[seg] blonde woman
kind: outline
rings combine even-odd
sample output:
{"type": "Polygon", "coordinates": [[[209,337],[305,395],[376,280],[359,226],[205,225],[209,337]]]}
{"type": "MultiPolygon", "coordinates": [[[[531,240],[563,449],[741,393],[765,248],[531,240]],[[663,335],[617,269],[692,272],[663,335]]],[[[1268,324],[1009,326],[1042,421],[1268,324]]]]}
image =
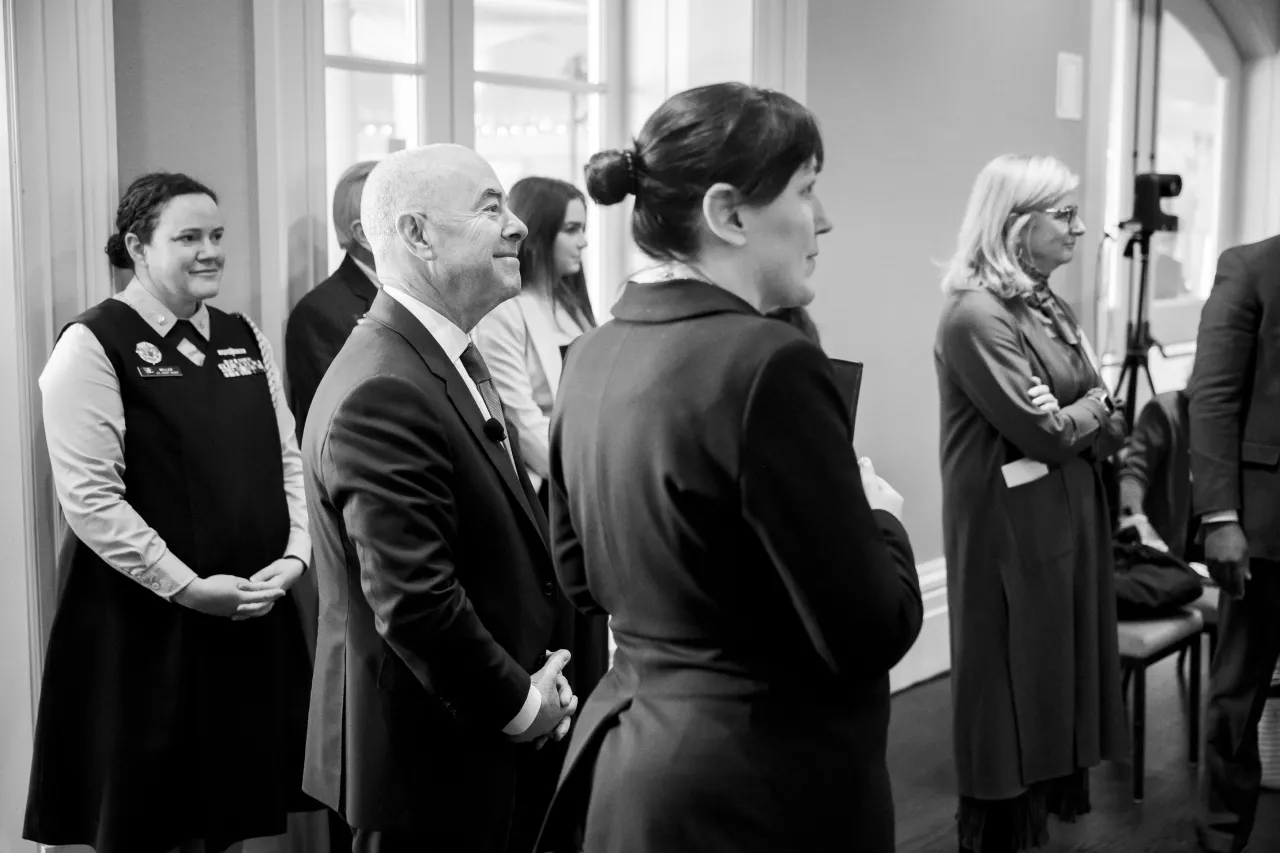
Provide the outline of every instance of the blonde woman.
{"type": "Polygon", "coordinates": [[[1083,229],[1074,195],[1079,180],[1057,159],[1003,156],[986,165],[975,183],[943,287],[946,297],[934,348],[940,395],[944,541],[951,611],[954,742],[960,800],[957,818],[961,850],[1000,853],[1034,848],[1048,841],[1047,816],[1069,820],[1089,810],[1087,768],[1125,754],[1108,513],[1098,462],[1121,448],[1124,424],[1097,372],[1092,352],[1069,307],[1049,288],[1049,274],[1071,260],[1083,229]]]}

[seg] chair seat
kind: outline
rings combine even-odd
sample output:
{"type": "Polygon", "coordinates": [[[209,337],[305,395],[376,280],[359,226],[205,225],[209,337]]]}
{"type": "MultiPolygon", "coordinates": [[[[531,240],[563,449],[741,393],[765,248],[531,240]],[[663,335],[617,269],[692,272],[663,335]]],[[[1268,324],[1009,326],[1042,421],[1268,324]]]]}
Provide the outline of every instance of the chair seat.
{"type": "Polygon", "coordinates": [[[1178,616],[1161,619],[1136,621],[1120,621],[1117,625],[1120,657],[1140,660],[1148,658],[1202,631],[1205,622],[1199,610],[1188,609],[1178,616]]]}
{"type": "Polygon", "coordinates": [[[1220,589],[1216,586],[1206,586],[1200,598],[1187,606],[1200,612],[1205,625],[1218,625],[1219,595],[1220,589]]]}

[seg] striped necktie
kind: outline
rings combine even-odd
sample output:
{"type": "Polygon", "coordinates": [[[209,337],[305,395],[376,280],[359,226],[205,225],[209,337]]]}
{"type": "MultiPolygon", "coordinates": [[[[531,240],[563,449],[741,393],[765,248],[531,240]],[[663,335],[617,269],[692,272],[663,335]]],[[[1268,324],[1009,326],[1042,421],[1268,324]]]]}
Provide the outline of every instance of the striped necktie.
{"type": "MultiPolygon", "coordinates": [[[[498,421],[505,428],[505,416],[500,398],[492,382],[491,376],[481,354],[474,343],[470,343],[460,356],[460,360],[468,375],[476,386],[485,405],[488,416],[498,421]]],[[[509,441],[505,440],[500,442],[512,463],[513,469],[516,467],[509,441]]]]}

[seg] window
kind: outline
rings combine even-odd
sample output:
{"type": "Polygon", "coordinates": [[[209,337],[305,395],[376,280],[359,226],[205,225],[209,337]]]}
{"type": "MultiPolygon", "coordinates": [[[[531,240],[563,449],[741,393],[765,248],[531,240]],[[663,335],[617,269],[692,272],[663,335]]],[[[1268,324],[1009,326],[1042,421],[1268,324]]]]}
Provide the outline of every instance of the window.
{"type": "MultiPolygon", "coordinates": [[[[361,160],[381,158],[394,151],[421,144],[424,137],[422,101],[425,69],[419,0],[324,0],[326,169],[326,200],[331,202],[338,178],[348,167],[361,160]]],[[[342,256],[331,221],[327,230],[329,267],[335,267],[342,256]]]]}
{"type": "MultiPolygon", "coordinates": [[[[1152,350],[1151,371],[1158,391],[1180,386],[1187,372],[1203,302],[1211,288],[1219,251],[1235,242],[1235,121],[1241,78],[1241,56],[1207,0],[1164,0],[1159,24],[1160,48],[1158,69],[1153,50],[1157,3],[1116,0],[1115,41],[1107,167],[1106,219],[1109,230],[1131,217],[1135,151],[1137,172],[1152,171],[1152,95],[1156,93],[1154,171],[1178,173],[1183,178],[1181,196],[1163,201],[1164,210],[1179,217],[1178,231],[1152,234],[1147,313],[1153,337],[1164,345],[1172,360],[1168,363],[1152,350]],[[1144,35],[1141,103],[1135,105],[1139,31],[1144,35]]],[[[1131,234],[1118,232],[1118,241],[1110,255],[1098,339],[1105,361],[1116,365],[1124,356],[1126,323],[1132,316],[1138,282],[1137,264],[1128,262],[1121,250],[1131,234]]]]}
{"type": "Polygon", "coordinates": [[[1229,78],[1218,70],[1199,41],[1175,15],[1165,11],[1160,76],[1157,165],[1159,171],[1181,174],[1184,182],[1182,194],[1166,203],[1166,209],[1179,217],[1179,232],[1160,234],[1153,244],[1152,298],[1157,301],[1184,299],[1204,301],[1212,285],[1218,251],[1222,209],[1225,127],[1229,78]]]}
{"type": "MultiPolygon", "coordinates": [[[[758,19],[765,9],[781,21],[784,0],[658,0],[626,3],[621,0],[307,0],[324,6],[326,199],[330,201],[339,175],[353,163],[425,143],[451,141],[473,147],[491,163],[505,188],[530,175],[557,177],[584,188],[584,165],[595,151],[627,144],[650,113],[671,93],[715,80],[753,80],[758,19]]],[[[647,263],[630,248],[627,205],[604,209],[588,204],[587,281],[599,317],[605,318],[624,275],[647,263]]],[[[331,224],[328,230],[328,267],[334,268],[341,256],[331,224]]]]}
{"type": "MultiPolygon", "coordinates": [[[[523,177],[540,176],[563,179],[584,190],[584,167],[590,156],[606,146],[605,101],[617,87],[605,77],[605,17],[620,4],[597,0],[474,0],[473,67],[474,148],[492,164],[504,187],[509,188],[523,177]]],[[[605,254],[614,248],[603,229],[601,212],[588,204],[586,278],[594,306],[600,309],[605,254]]]]}
{"type": "MultiPolygon", "coordinates": [[[[325,0],[326,199],[331,199],[338,177],[353,163],[430,142],[450,141],[472,146],[491,163],[506,188],[525,176],[544,175],[583,185],[583,167],[592,153],[606,146],[605,109],[610,86],[605,77],[606,16],[622,7],[620,0],[325,0]]],[[[594,288],[602,276],[599,216],[593,211],[588,226],[594,245],[588,252],[588,280],[594,288]]],[[[342,255],[330,223],[328,251],[331,269],[342,255]]]]}

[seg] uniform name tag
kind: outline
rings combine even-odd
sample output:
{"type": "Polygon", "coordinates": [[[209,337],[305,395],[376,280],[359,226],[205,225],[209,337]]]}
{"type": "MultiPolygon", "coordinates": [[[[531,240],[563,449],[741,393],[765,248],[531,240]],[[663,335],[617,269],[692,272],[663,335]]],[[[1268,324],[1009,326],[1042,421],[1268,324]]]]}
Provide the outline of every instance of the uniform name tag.
{"type": "Polygon", "coordinates": [[[260,359],[248,357],[240,357],[226,359],[218,363],[219,368],[225,378],[232,378],[248,376],[265,373],[265,367],[260,359]]]}
{"type": "Polygon", "coordinates": [[[176,377],[182,376],[182,372],[179,367],[171,366],[138,366],[138,371],[143,378],[153,378],[176,377]]]}

